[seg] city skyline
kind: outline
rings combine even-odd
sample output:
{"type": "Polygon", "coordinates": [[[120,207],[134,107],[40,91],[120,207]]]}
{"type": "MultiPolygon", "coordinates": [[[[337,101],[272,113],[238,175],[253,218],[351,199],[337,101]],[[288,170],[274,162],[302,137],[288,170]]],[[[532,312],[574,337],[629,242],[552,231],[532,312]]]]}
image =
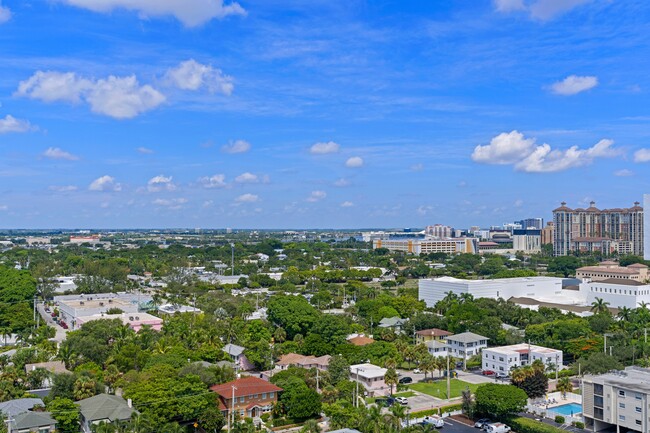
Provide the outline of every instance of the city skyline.
{"type": "Polygon", "coordinates": [[[565,200],[569,207],[630,207],[650,190],[649,76],[650,36],[644,29],[650,6],[641,2],[502,0],[433,5],[353,1],[251,1],[189,0],[185,2],[130,0],[64,0],[30,3],[0,0],[0,64],[1,228],[162,228],[166,227],[301,228],[422,227],[436,223],[462,228],[493,225],[537,216],[552,221],[552,210],[565,200]]]}

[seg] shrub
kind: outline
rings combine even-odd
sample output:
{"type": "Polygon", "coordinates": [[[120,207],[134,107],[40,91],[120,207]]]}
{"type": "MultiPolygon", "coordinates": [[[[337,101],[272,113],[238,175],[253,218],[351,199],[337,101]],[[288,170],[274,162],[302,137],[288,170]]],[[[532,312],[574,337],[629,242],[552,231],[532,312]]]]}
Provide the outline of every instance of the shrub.
{"type": "Polygon", "coordinates": [[[462,403],[457,403],[459,404],[454,404],[446,406],[440,408],[441,413],[450,413],[456,411],[462,410],[462,403]]]}
{"type": "Polygon", "coordinates": [[[411,412],[411,417],[418,418],[433,415],[438,415],[440,414],[438,409],[436,408],[434,409],[429,409],[412,413],[411,412]]]}
{"type": "Polygon", "coordinates": [[[556,415],[554,419],[555,422],[559,424],[564,424],[565,422],[565,417],[564,417],[560,415],[556,415]]]}
{"type": "Polygon", "coordinates": [[[572,425],[579,429],[583,429],[585,428],[585,424],[583,422],[577,421],[576,422],[572,422],[572,425]]]}
{"type": "Polygon", "coordinates": [[[270,417],[270,413],[263,413],[260,417],[262,421],[266,423],[269,419],[270,417]]]}
{"type": "Polygon", "coordinates": [[[512,429],[518,433],[565,433],[565,430],[524,417],[515,417],[508,419],[507,423],[512,429]]]}

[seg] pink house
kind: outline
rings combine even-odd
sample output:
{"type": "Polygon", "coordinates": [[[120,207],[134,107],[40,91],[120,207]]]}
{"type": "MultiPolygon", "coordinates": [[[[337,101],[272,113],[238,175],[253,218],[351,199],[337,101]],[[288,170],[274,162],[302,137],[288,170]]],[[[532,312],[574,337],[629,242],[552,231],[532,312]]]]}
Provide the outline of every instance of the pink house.
{"type": "Polygon", "coordinates": [[[369,363],[350,365],[350,380],[357,382],[364,388],[367,396],[372,397],[390,395],[390,387],[385,382],[385,375],[388,370],[369,363]]]}
{"type": "Polygon", "coordinates": [[[121,320],[123,324],[130,326],[133,330],[137,332],[146,324],[156,331],[160,331],[163,324],[163,320],[148,313],[122,313],[118,314],[100,314],[89,316],[77,317],[77,325],[78,327],[90,321],[96,320],[109,319],[107,320],[116,319],[121,320]]]}

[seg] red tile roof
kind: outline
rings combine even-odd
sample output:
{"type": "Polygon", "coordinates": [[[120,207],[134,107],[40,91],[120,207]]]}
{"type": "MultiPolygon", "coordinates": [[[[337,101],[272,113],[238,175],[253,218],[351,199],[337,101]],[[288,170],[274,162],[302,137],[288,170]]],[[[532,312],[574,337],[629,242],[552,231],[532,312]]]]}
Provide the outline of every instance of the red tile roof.
{"type": "Polygon", "coordinates": [[[358,336],[348,340],[348,342],[356,346],[363,346],[374,343],[376,341],[373,339],[368,337],[362,336],[358,336]]]}
{"type": "Polygon", "coordinates": [[[452,335],[452,333],[447,331],[436,328],[431,328],[433,329],[428,329],[417,331],[416,334],[423,336],[432,336],[436,337],[441,336],[447,336],[452,335]]]}
{"type": "Polygon", "coordinates": [[[227,399],[231,399],[233,394],[232,385],[236,388],[234,392],[235,397],[247,396],[257,394],[283,391],[283,389],[267,381],[256,377],[249,376],[219,385],[214,385],[209,389],[222,397],[227,399]]]}

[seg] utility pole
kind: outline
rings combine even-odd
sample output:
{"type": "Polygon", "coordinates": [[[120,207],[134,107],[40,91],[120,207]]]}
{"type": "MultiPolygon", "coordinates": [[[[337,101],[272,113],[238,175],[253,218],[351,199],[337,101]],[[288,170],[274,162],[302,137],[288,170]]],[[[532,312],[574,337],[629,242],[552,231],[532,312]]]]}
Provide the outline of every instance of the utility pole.
{"type": "Polygon", "coordinates": [[[34,326],[36,326],[37,302],[37,297],[38,296],[34,295],[33,316],[34,326]]]}
{"type": "Polygon", "coordinates": [[[320,371],[317,367],[316,369],[316,390],[319,394],[320,393],[319,382],[319,371],[320,371]]]}
{"type": "Polygon", "coordinates": [[[357,366],[356,371],[356,383],[355,402],[355,407],[359,408],[358,407],[358,403],[359,387],[359,369],[357,366]]]}
{"type": "Polygon", "coordinates": [[[232,276],[236,275],[234,273],[235,270],[234,265],[234,254],[235,244],[233,243],[230,244],[231,248],[231,264],[232,270],[231,274],[232,276]]]}
{"type": "Polygon", "coordinates": [[[230,433],[234,425],[234,414],[235,394],[235,390],[237,389],[233,384],[232,387],[232,393],[231,408],[231,412],[228,420],[229,422],[228,428],[228,432],[230,433]]]}
{"type": "Polygon", "coordinates": [[[556,361],[555,365],[556,365],[555,371],[556,375],[556,384],[558,380],[559,368],[559,364],[558,366],[559,360],[559,354],[556,353],[556,361]]]}
{"type": "Polygon", "coordinates": [[[449,353],[447,353],[447,398],[449,401],[450,397],[450,378],[451,374],[450,369],[450,360],[449,353]]]}

